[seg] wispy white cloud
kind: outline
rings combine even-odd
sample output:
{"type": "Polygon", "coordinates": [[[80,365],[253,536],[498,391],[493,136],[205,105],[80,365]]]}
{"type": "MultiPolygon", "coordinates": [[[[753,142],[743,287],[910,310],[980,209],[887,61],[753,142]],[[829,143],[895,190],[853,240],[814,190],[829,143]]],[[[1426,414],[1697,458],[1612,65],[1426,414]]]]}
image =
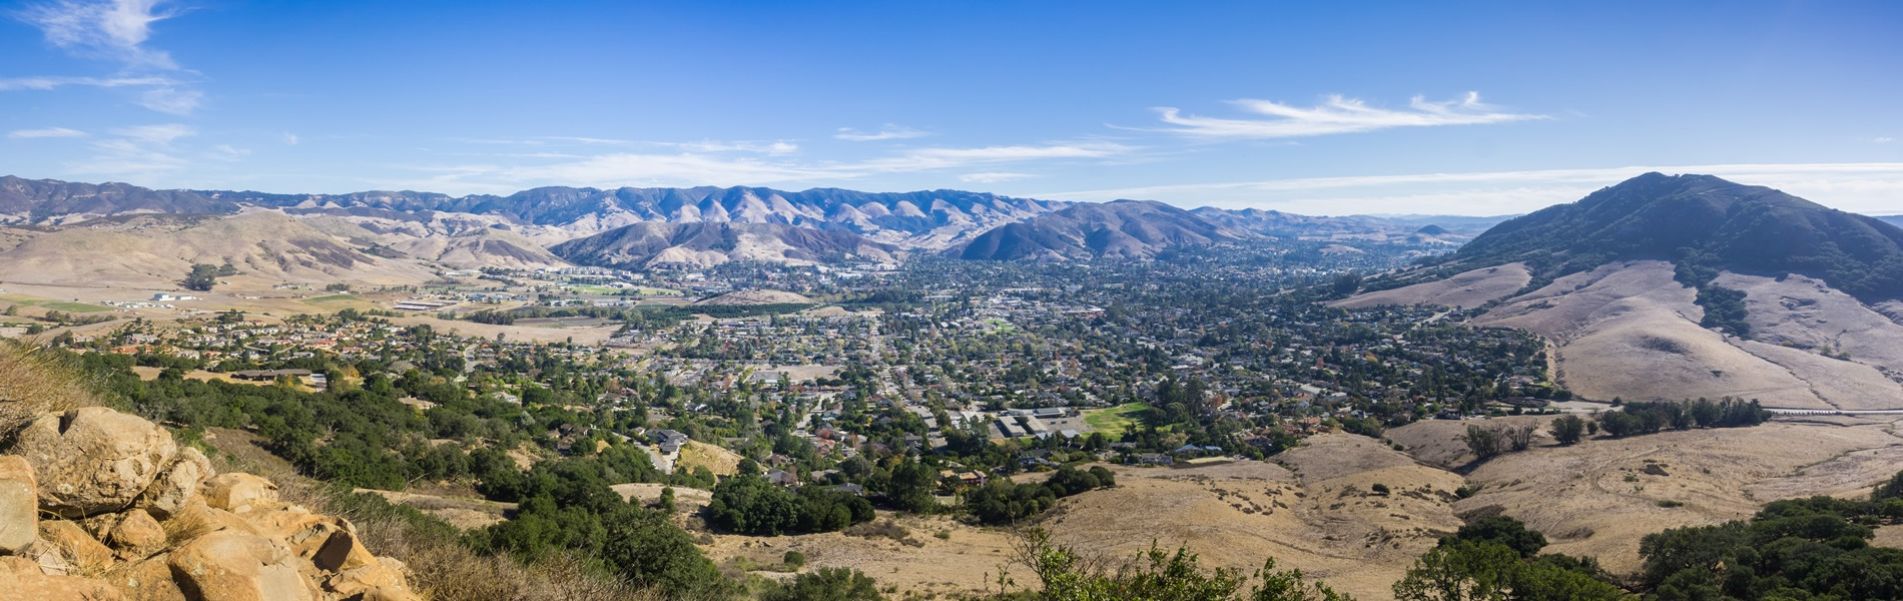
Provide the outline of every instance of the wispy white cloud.
{"type": "Polygon", "coordinates": [[[237,161],[251,155],[251,150],[246,148],[240,148],[225,144],[214,145],[208,152],[207,156],[214,160],[229,162],[237,161]]]}
{"type": "Polygon", "coordinates": [[[897,140],[918,138],[930,135],[930,133],[922,130],[895,124],[884,124],[878,131],[866,132],[847,127],[840,128],[835,135],[836,139],[859,142],[897,140]]]}
{"type": "Polygon", "coordinates": [[[1267,100],[1247,99],[1231,101],[1233,105],[1254,116],[1246,118],[1230,118],[1189,115],[1175,107],[1160,107],[1155,109],[1166,126],[1158,130],[1194,137],[1238,139],[1277,139],[1365,132],[1397,128],[1490,124],[1545,119],[1544,115],[1511,112],[1483,102],[1477,92],[1469,92],[1459,99],[1435,102],[1416,95],[1406,109],[1390,109],[1373,106],[1361,100],[1332,94],[1319,105],[1305,108],[1267,100]]]}
{"type": "MultiPolygon", "coordinates": [[[[1105,142],[1060,142],[1056,143],[978,147],[941,147],[910,149],[896,154],[850,162],[798,160],[789,152],[775,152],[771,145],[744,148],[730,143],[666,144],[679,152],[620,152],[574,157],[556,154],[545,155],[551,160],[524,164],[466,164],[421,166],[412,169],[425,175],[424,179],[388,182],[399,186],[455,192],[505,192],[532,186],[554,184],[608,187],[627,185],[652,186],[687,185],[759,185],[837,182],[887,174],[930,172],[990,165],[1004,165],[1057,160],[1106,160],[1135,150],[1128,146],[1105,142]]],[[[1016,173],[982,172],[977,177],[1008,178],[1016,173]]],[[[510,158],[533,158],[516,154],[510,158]]]]}
{"type": "Polygon", "coordinates": [[[1033,177],[1031,174],[1015,172],[976,172],[959,176],[960,181],[968,183],[985,184],[998,183],[1021,180],[1033,177]]]}
{"type": "Polygon", "coordinates": [[[148,176],[155,173],[173,171],[189,166],[190,162],[179,155],[175,143],[196,133],[191,127],[180,124],[158,124],[111,130],[109,137],[92,142],[93,155],[67,165],[68,170],[76,174],[110,176],[148,176]]]}
{"type": "Polygon", "coordinates": [[[1887,144],[1891,143],[1895,141],[1895,137],[1885,136],[1881,136],[1871,139],[1872,143],[1879,144],[1887,144]]]}
{"type": "Polygon", "coordinates": [[[703,153],[716,153],[735,152],[774,155],[786,155],[796,153],[799,149],[798,145],[790,142],[782,141],[763,142],[749,141],[726,141],[709,140],[696,142],[669,144],[688,152],[703,153]]]}
{"type": "Polygon", "coordinates": [[[189,126],[182,124],[159,124],[124,128],[113,130],[114,135],[146,143],[159,144],[170,144],[178,139],[195,135],[195,130],[189,126]]]}
{"type": "Polygon", "coordinates": [[[0,80],[0,90],[51,90],[69,86],[85,86],[105,88],[136,87],[151,88],[136,97],[138,104],[154,111],[180,115],[188,114],[199,108],[204,94],[174,77],[156,75],[185,73],[166,51],[148,45],[154,24],[177,15],[163,0],[55,0],[30,4],[11,13],[13,17],[39,29],[48,43],[78,57],[118,63],[123,75],[109,77],[63,76],[19,77],[0,80]]]}
{"type": "Polygon", "coordinates": [[[177,115],[189,115],[197,109],[203,99],[203,93],[195,90],[165,87],[149,90],[141,95],[140,104],[149,109],[160,112],[177,115]]]}
{"type": "Polygon", "coordinates": [[[75,138],[88,136],[86,132],[74,129],[62,127],[50,127],[46,128],[16,130],[9,133],[7,137],[13,139],[75,138]]]}
{"type": "Polygon", "coordinates": [[[1476,215],[1520,213],[1581,198],[1595,190],[1648,171],[1711,174],[1747,184],[1769,186],[1840,209],[1877,214],[1903,212],[1903,163],[1769,163],[1652,166],[1300,178],[1214,183],[1199,183],[1056,192],[1034,196],[1066,200],[1156,199],[1183,206],[1258,207],[1313,214],[1430,213],[1476,215]]]}
{"type": "Polygon", "coordinates": [[[175,16],[174,12],[161,8],[160,0],[60,0],[53,2],[32,4],[18,11],[18,18],[39,28],[49,43],[80,55],[118,61],[134,67],[173,69],[178,68],[167,52],[146,47],[154,23],[175,16]]]}
{"type": "Polygon", "coordinates": [[[0,91],[48,91],[70,86],[98,87],[103,88],[165,86],[175,85],[177,81],[171,78],[151,76],[129,77],[109,77],[105,78],[72,76],[32,76],[28,77],[0,78],[0,91]]]}
{"type": "Polygon", "coordinates": [[[293,146],[301,144],[301,139],[299,135],[291,132],[284,132],[282,135],[282,139],[284,144],[293,146]]]}

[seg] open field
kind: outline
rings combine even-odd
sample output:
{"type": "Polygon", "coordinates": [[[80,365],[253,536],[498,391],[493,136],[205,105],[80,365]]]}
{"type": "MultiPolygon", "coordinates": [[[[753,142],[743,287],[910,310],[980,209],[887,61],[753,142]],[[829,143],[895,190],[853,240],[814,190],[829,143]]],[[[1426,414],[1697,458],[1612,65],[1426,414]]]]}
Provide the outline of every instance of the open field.
{"type": "Polygon", "coordinates": [[[691,440],[681,447],[679,458],[676,465],[677,470],[691,470],[696,467],[704,467],[717,476],[730,476],[738,473],[739,464],[743,458],[738,454],[724,448],[703,442],[691,440]]]}
{"type": "Polygon", "coordinates": [[[1347,308],[1361,308],[1385,305],[1431,304],[1463,309],[1476,307],[1511,295],[1527,285],[1532,279],[1531,273],[1522,263],[1483,268],[1461,273],[1445,279],[1386,290],[1365,293],[1335,302],[1335,306],[1347,308]]]}
{"type": "Polygon", "coordinates": [[[1545,533],[1552,543],[1550,551],[1595,557],[1616,574],[1638,568],[1637,544],[1642,535],[1672,527],[1707,524],[1748,517],[1768,501],[1816,495],[1862,495],[1870,486],[1903,468],[1903,441],[1892,431],[1896,424],[1877,420],[1856,420],[1856,425],[1773,422],[1750,428],[1679,431],[1620,439],[1592,439],[1570,447],[1547,447],[1502,456],[1480,466],[1467,479],[1481,490],[1454,506],[1462,515],[1505,513],[1545,533]],[[1683,503],[1677,507],[1661,507],[1661,502],[1683,503]]]}
{"type": "Polygon", "coordinates": [[[565,327],[537,327],[533,326],[484,324],[459,320],[446,320],[431,316],[412,315],[390,319],[398,325],[428,325],[438,330],[453,332],[459,335],[488,338],[501,335],[510,340],[522,340],[540,342],[559,342],[572,339],[576,344],[597,344],[607,341],[616,330],[618,326],[604,325],[565,327]]]}
{"type": "Polygon", "coordinates": [[[1101,432],[1112,441],[1120,439],[1124,432],[1137,424],[1142,414],[1151,408],[1146,403],[1128,403],[1110,408],[1085,411],[1082,417],[1094,432],[1101,432]]]}
{"type": "Polygon", "coordinates": [[[14,305],[36,307],[48,310],[72,313],[90,313],[110,311],[112,308],[85,303],[37,298],[20,295],[0,295],[0,302],[14,305]]]}

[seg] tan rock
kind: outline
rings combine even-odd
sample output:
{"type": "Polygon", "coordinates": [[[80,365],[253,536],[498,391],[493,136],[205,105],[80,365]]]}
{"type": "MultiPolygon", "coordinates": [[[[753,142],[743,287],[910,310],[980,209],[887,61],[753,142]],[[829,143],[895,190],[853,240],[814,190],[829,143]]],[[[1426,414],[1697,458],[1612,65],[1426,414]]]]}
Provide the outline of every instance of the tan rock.
{"type": "Polygon", "coordinates": [[[211,507],[203,497],[193,496],[181,509],[162,522],[171,539],[177,541],[190,540],[209,533],[224,530],[233,530],[253,534],[263,534],[252,522],[227,511],[211,507]]]}
{"type": "Polygon", "coordinates": [[[362,545],[352,524],[340,517],[314,514],[299,506],[280,503],[278,507],[268,511],[256,510],[244,516],[263,533],[285,542],[295,555],[312,561],[317,568],[327,571],[334,571],[361,566],[375,561],[375,557],[362,545]]]}
{"type": "Polygon", "coordinates": [[[277,486],[267,479],[251,474],[234,472],[214,476],[206,480],[202,486],[201,493],[211,507],[238,513],[244,513],[253,509],[270,508],[278,501],[277,486]]]}
{"type": "Polygon", "coordinates": [[[202,482],[216,473],[207,457],[196,448],[186,447],[179,452],[177,459],[155,481],[138,502],[156,517],[163,519],[182,508],[188,500],[197,496],[202,482]]]}
{"type": "Polygon", "coordinates": [[[127,601],[190,601],[174,578],[168,556],[161,555],[133,563],[121,564],[101,578],[120,591],[127,601]]]}
{"type": "Polygon", "coordinates": [[[93,537],[77,523],[64,520],[47,520],[39,523],[40,544],[45,546],[67,562],[80,573],[88,574],[101,572],[112,566],[114,556],[111,550],[93,537]]]}
{"type": "Polygon", "coordinates": [[[0,557],[0,598],[40,601],[121,601],[124,597],[105,582],[94,579],[60,575],[48,575],[41,572],[37,563],[21,557],[0,557]]]}
{"type": "Polygon", "coordinates": [[[33,543],[37,535],[38,511],[37,489],[33,466],[22,457],[10,455],[0,457],[0,554],[17,554],[33,543]]]}
{"type": "Polygon", "coordinates": [[[360,599],[364,601],[417,601],[422,599],[408,587],[408,568],[400,561],[386,557],[369,564],[349,569],[331,576],[326,580],[326,589],[335,593],[346,599],[360,599]]]}
{"type": "Polygon", "coordinates": [[[39,483],[39,505],[44,509],[66,517],[79,517],[123,509],[149,488],[159,473],[177,455],[177,446],[168,431],[141,418],[97,406],[40,416],[19,433],[11,453],[24,457],[34,467],[39,483]]]}
{"type": "Polygon", "coordinates": [[[172,552],[168,561],[178,582],[188,598],[201,601],[312,601],[317,597],[314,589],[299,568],[300,561],[282,544],[265,537],[232,530],[220,530],[187,542],[172,552]]]}
{"type": "Polygon", "coordinates": [[[167,541],[167,534],[158,522],[143,509],[132,509],[125,513],[117,525],[113,527],[107,540],[110,546],[119,551],[120,556],[126,558],[140,558],[162,549],[167,541]]]}

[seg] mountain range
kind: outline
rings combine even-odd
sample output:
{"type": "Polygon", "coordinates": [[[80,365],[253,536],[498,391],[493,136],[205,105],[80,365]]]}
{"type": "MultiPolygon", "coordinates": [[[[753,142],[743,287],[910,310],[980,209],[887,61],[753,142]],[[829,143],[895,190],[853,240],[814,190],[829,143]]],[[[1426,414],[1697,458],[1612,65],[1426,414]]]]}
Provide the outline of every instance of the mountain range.
{"type": "MultiPolygon", "coordinates": [[[[1451,248],[1498,219],[1449,217],[1430,235],[1420,229],[1433,218],[1313,217],[1261,210],[1183,209],[1153,202],[1074,203],[953,190],[877,193],[828,188],[793,192],[757,187],[629,188],[542,187],[506,195],[452,195],[410,191],[376,191],[339,194],[288,194],[215,190],[155,190],[122,183],[93,184],[0,176],[0,258],[16,251],[15,268],[0,267],[0,278],[67,276],[69,269],[24,273],[20,265],[68,262],[92,266],[84,245],[61,243],[67,238],[88,238],[94,248],[151,248],[145,267],[104,274],[90,266],[86,272],[120,281],[167,282],[179,268],[196,262],[259,261],[257,244],[237,249],[229,243],[166,246],[121,239],[158,234],[191,236],[203,230],[190,225],[226,220],[287,226],[267,218],[239,218],[260,213],[288,217],[310,230],[297,236],[363,254],[357,268],[386,268],[394,279],[443,267],[591,265],[629,268],[704,267],[735,260],[804,264],[849,261],[896,262],[913,253],[938,253],[971,259],[1062,260],[1151,257],[1171,247],[1251,240],[1298,239],[1401,243],[1451,248]],[[137,216],[191,217],[190,223],[151,220],[123,222],[137,216]],[[36,249],[51,246],[65,249],[59,257],[32,256],[36,249]]],[[[289,278],[322,277],[322,269],[295,262],[280,270],[289,278]]]]}

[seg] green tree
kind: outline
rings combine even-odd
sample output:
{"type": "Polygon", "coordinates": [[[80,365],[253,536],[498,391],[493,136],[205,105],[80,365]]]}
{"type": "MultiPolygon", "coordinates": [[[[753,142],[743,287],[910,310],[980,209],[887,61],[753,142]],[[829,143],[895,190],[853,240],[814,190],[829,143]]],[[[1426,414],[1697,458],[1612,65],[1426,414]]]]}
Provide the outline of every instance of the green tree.
{"type": "Polygon", "coordinates": [[[1493,516],[1475,520],[1461,527],[1453,537],[1441,541],[1442,546],[1459,541],[1496,543],[1514,550],[1522,557],[1534,557],[1548,542],[1541,533],[1527,528],[1518,520],[1504,516],[1493,516]]]}
{"type": "Polygon", "coordinates": [[[1565,415],[1554,420],[1551,426],[1554,437],[1562,445],[1574,445],[1582,439],[1586,428],[1585,420],[1575,415],[1565,415]]]}
{"type": "Polygon", "coordinates": [[[687,533],[667,521],[667,517],[660,513],[631,506],[624,506],[603,516],[602,521],[604,537],[600,557],[636,585],[657,587],[676,597],[719,597],[729,592],[732,586],[718,571],[714,564],[703,556],[687,533]]]}
{"type": "Polygon", "coordinates": [[[189,272],[181,283],[187,289],[197,291],[211,291],[216,284],[219,271],[219,266],[207,264],[194,264],[189,272]]]}
{"type": "Polygon", "coordinates": [[[1511,577],[1520,560],[1518,552],[1504,545],[1492,542],[1458,540],[1439,546],[1422,555],[1400,581],[1392,587],[1397,601],[1509,601],[1511,577]]]}
{"type": "Polygon", "coordinates": [[[882,601],[886,598],[879,592],[873,579],[856,570],[844,568],[822,568],[811,572],[799,574],[790,583],[777,587],[764,595],[761,601],[882,601]]]}

